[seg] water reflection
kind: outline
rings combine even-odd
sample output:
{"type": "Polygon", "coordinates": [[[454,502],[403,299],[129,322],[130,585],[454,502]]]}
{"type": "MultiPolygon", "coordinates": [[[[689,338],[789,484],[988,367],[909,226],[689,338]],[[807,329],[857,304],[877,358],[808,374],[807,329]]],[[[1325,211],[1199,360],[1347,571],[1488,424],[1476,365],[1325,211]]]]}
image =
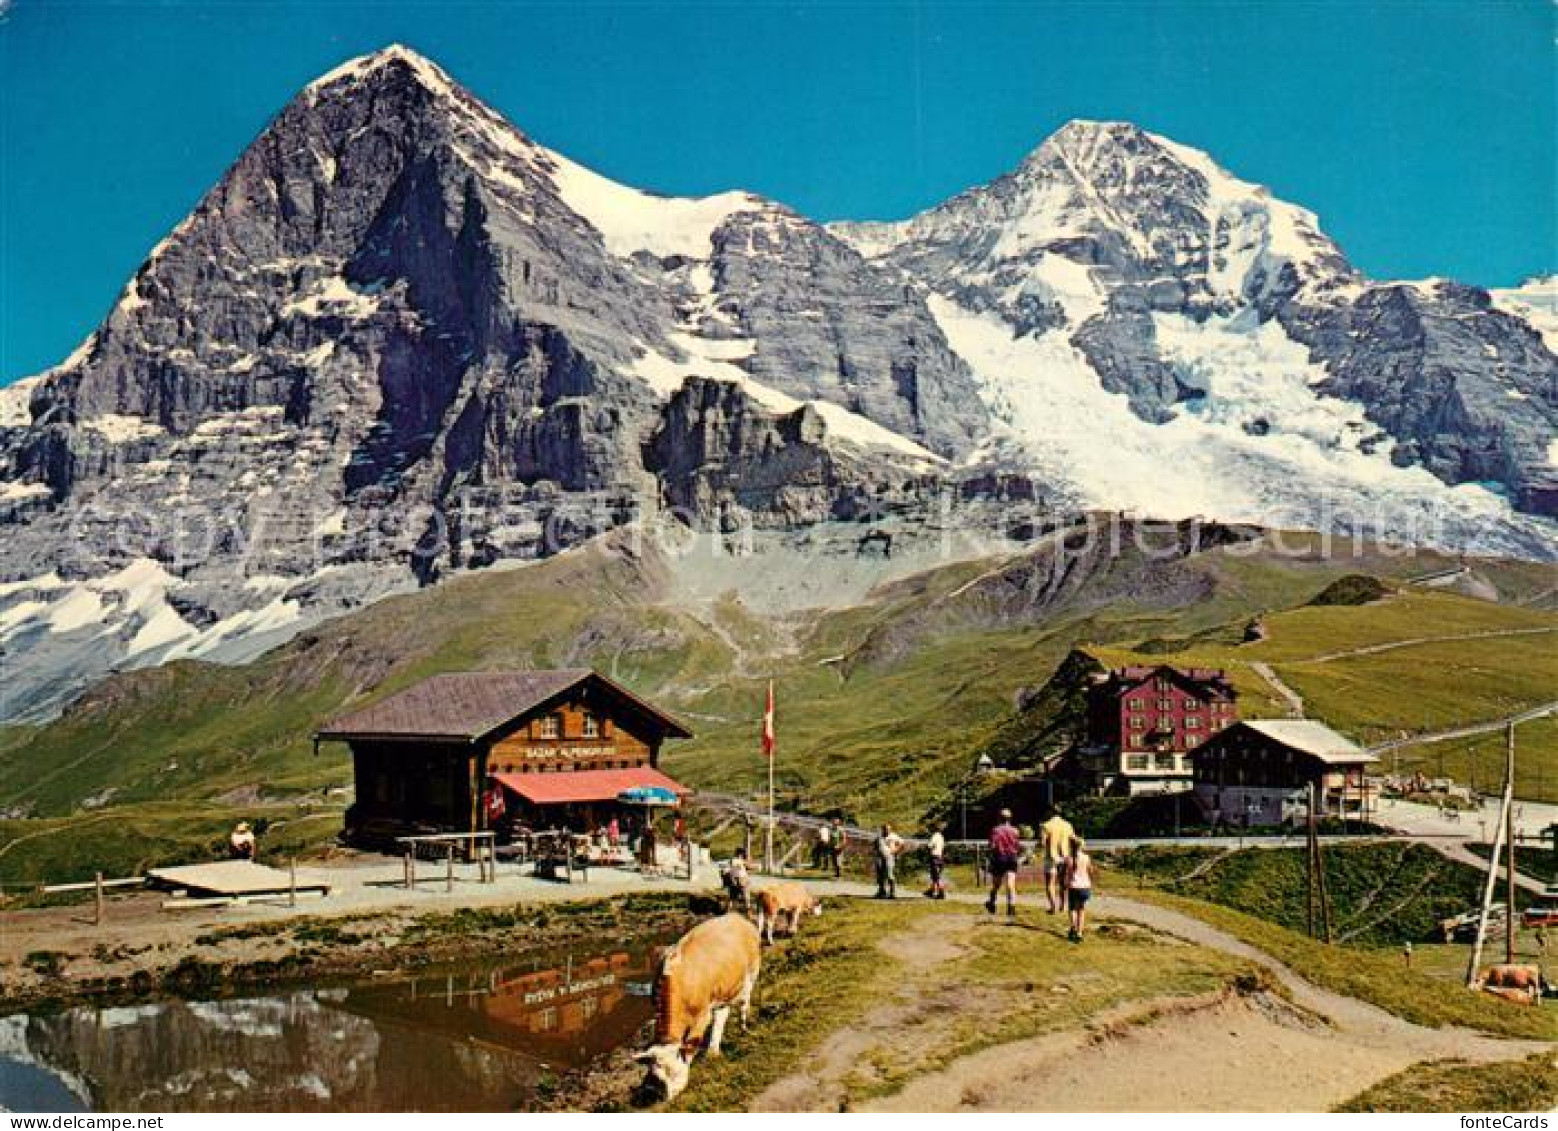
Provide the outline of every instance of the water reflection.
{"type": "Polygon", "coordinates": [[[84,1110],[517,1110],[532,1106],[537,1086],[553,1070],[583,1066],[631,1038],[652,1013],[647,991],[657,947],[652,939],[631,944],[487,963],[236,1000],[155,1002],[131,1007],[80,1008],[49,1016],[0,1018],[0,1109],[49,1111],[84,1110]]]}

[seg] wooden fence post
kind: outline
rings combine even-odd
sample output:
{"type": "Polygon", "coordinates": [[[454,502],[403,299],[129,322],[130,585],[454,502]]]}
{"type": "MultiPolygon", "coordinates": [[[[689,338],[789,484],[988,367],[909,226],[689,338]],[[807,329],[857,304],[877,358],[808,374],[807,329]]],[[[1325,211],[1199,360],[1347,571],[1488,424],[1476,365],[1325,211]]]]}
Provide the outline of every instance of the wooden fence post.
{"type": "Polygon", "coordinates": [[[95,874],[94,888],[95,896],[95,916],[94,921],[95,925],[101,925],[104,919],[105,901],[103,882],[103,875],[100,871],[95,874]]]}
{"type": "Polygon", "coordinates": [[[297,879],[295,858],[289,857],[289,906],[295,907],[297,899],[297,879]]]}
{"type": "Polygon", "coordinates": [[[454,883],[454,858],[455,852],[453,842],[447,846],[446,869],[446,892],[452,892],[454,883]]]}

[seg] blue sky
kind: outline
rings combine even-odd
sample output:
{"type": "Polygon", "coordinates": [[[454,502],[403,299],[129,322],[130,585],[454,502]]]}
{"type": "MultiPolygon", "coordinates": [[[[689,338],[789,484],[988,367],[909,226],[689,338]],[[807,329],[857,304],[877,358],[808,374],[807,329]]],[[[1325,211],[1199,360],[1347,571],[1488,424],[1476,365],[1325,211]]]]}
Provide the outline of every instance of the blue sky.
{"type": "Polygon", "coordinates": [[[92,329],[147,253],[300,86],[345,58],[400,40],[429,55],[535,138],[622,181],[674,193],[749,187],[819,218],[900,218],[1007,170],[1070,117],[1128,119],[1206,150],[1231,170],[1314,210],[1359,266],[1380,278],[1443,274],[1492,287],[1558,269],[1558,86],[1555,79],[1555,7],[1551,2],[1284,3],[782,3],[320,3],[0,0],[0,383],[56,363],[92,329]]]}

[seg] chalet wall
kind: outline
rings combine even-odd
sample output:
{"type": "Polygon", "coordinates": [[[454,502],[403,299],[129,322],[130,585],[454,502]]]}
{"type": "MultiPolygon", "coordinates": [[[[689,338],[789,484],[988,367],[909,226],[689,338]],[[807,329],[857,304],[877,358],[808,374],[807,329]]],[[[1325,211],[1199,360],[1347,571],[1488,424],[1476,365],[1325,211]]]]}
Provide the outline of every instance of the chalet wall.
{"type": "Polygon", "coordinates": [[[1238,720],[1236,697],[1213,684],[1168,670],[1160,670],[1140,679],[1124,680],[1113,674],[1108,682],[1090,688],[1088,703],[1089,743],[1113,749],[1118,757],[1117,771],[1125,775],[1144,774],[1159,777],[1169,775],[1188,778],[1191,771],[1190,756],[1199,746],[1238,720]]]}
{"type": "Polygon", "coordinates": [[[352,742],[356,796],[354,825],[371,820],[391,820],[405,823],[457,828],[467,827],[473,806],[472,752],[469,747],[427,743],[372,742],[352,742]]]}
{"type": "Polygon", "coordinates": [[[586,769],[627,768],[656,764],[658,753],[657,746],[643,734],[639,721],[614,709],[609,701],[590,702],[584,688],[580,693],[547,712],[523,720],[520,727],[491,744],[486,767],[487,772],[517,772],[586,769]]]}

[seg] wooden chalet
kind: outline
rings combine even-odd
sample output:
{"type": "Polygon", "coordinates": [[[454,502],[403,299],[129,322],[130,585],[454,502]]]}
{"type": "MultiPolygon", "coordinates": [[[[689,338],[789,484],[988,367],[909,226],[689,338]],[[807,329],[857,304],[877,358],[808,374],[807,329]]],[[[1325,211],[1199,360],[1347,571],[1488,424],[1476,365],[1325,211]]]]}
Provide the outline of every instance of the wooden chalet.
{"type": "Polygon", "coordinates": [[[692,736],[680,722],[606,677],[587,669],[457,673],[433,676],[372,705],[338,717],[316,732],[315,741],[345,741],[352,753],[357,797],[346,815],[346,836],[357,843],[387,845],[398,836],[494,830],[502,838],[513,826],[590,831],[623,814],[619,794],[635,787],[659,787],[680,795],[690,792],[657,769],[660,751],[665,740],[692,736]]]}
{"type": "Polygon", "coordinates": [[[1311,782],[1317,789],[1317,816],[1367,816],[1374,791],[1366,779],[1366,769],[1378,759],[1322,723],[1313,720],[1285,719],[1240,721],[1197,748],[1193,754],[1196,803],[1210,822],[1233,825],[1271,826],[1307,818],[1311,782]]]}

